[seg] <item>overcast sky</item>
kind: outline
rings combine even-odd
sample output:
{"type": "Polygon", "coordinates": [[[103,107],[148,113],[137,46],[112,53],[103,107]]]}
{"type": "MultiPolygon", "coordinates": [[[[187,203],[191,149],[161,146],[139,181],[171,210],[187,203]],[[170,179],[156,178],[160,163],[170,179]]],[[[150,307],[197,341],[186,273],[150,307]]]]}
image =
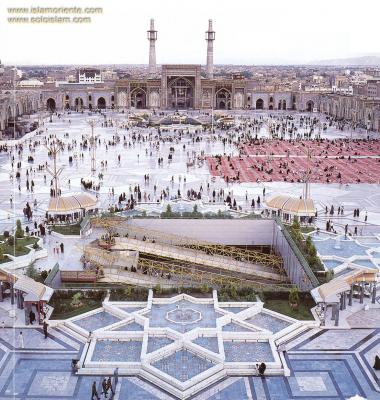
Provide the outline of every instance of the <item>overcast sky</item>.
{"type": "Polygon", "coordinates": [[[214,44],[214,64],[262,64],[301,63],[317,60],[380,53],[379,24],[380,0],[320,0],[316,1],[294,0],[143,0],[0,0],[0,59],[7,64],[147,64],[149,43],[146,36],[150,18],[154,18],[158,35],[156,46],[157,63],[189,63],[206,64],[206,43],[204,37],[209,18],[213,18],[216,37],[214,44]],[[7,7],[27,7],[31,6],[103,7],[104,14],[92,16],[92,24],[49,25],[7,24],[7,7]]]}

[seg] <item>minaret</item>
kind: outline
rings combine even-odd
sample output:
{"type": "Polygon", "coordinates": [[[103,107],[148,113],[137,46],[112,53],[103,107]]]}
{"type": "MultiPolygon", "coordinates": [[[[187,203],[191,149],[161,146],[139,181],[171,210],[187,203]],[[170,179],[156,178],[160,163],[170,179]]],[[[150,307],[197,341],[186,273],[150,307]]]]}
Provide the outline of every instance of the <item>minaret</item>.
{"type": "Polygon", "coordinates": [[[154,75],[156,72],[156,60],[155,43],[157,39],[157,32],[154,28],[154,19],[150,19],[150,30],[147,31],[147,38],[149,41],[149,75],[154,75]]]}
{"type": "Polygon", "coordinates": [[[215,39],[215,33],[213,30],[212,25],[212,21],[210,18],[209,23],[208,31],[206,31],[205,35],[207,43],[207,63],[206,70],[207,78],[213,78],[213,42],[215,39]]]}

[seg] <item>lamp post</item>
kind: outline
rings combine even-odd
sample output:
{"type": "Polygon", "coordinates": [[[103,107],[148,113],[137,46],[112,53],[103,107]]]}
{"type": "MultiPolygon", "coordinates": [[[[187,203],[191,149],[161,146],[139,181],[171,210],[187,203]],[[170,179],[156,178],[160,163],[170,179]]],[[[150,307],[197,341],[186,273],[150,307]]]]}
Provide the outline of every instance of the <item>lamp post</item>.
{"type": "Polygon", "coordinates": [[[97,136],[95,136],[94,131],[95,126],[98,124],[98,121],[94,119],[88,119],[87,122],[91,129],[91,135],[89,139],[89,141],[91,148],[91,171],[92,175],[94,175],[96,171],[96,148],[97,136]]]}
{"type": "Polygon", "coordinates": [[[45,145],[49,153],[52,157],[53,159],[53,166],[52,170],[48,165],[47,170],[52,177],[54,188],[53,196],[51,197],[58,197],[59,195],[59,177],[63,170],[63,166],[58,169],[57,168],[57,156],[59,152],[60,152],[62,148],[62,144],[57,140],[55,139],[51,145],[45,145]]]}

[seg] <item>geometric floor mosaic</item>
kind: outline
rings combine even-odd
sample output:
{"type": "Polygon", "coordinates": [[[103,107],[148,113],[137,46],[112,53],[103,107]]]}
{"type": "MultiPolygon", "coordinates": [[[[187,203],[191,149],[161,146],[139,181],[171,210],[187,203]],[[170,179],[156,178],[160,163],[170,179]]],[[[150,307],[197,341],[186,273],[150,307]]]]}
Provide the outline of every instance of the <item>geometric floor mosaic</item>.
{"type": "MultiPolygon", "coordinates": [[[[380,327],[375,329],[328,330],[310,329],[287,344],[286,360],[291,372],[291,376],[259,377],[255,376],[226,378],[190,398],[194,400],[251,400],[256,399],[269,400],[306,399],[321,400],[346,399],[358,395],[370,400],[380,400],[380,374],[372,369],[374,356],[380,353],[380,327]]],[[[81,400],[90,398],[92,381],[96,381],[98,385],[98,392],[101,393],[100,383],[104,376],[77,376],[71,373],[71,358],[79,358],[84,344],[58,329],[50,329],[49,337],[46,341],[38,328],[23,329],[25,340],[25,348],[20,350],[17,341],[18,330],[3,329],[0,333],[0,400],[21,399],[81,400]]],[[[137,377],[120,377],[114,399],[143,400],[173,400],[172,396],[150,383],[137,377]]],[[[204,365],[199,368],[209,367],[204,365]]]]}

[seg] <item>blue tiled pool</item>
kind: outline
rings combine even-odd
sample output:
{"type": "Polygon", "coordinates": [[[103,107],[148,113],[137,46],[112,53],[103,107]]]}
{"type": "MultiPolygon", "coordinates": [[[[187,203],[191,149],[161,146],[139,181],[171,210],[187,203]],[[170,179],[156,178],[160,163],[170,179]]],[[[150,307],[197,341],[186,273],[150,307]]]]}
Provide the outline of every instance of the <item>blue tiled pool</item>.
{"type": "Polygon", "coordinates": [[[119,308],[126,312],[130,313],[134,312],[139,311],[145,308],[146,307],[134,307],[120,306],[119,308]]]}
{"type": "Polygon", "coordinates": [[[151,327],[160,327],[164,326],[183,333],[191,330],[197,327],[204,328],[208,327],[212,328],[216,328],[216,318],[220,317],[215,311],[213,304],[195,304],[185,300],[181,300],[172,304],[152,304],[152,306],[149,317],[151,327]],[[167,313],[177,309],[177,306],[182,309],[192,309],[201,313],[201,320],[197,322],[184,324],[171,322],[166,317],[167,313]]]}
{"type": "Polygon", "coordinates": [[[211,351],[215,353],[219,353],[219,350],[218,341],[217,337],[199,337],[192,341],[194,343],[211,351]]]}
{"type": "Polygon", "coordinates": [[[374,261],[373,263],[370,259],[356,259],[352,262],[355,264],[366,267],[371,268],[379,268],[375,265],[374,261]]]}
{"type": "Polygon", "coordinates": [[[343,258],[347,258],[351,257],[355,255],[362,256],[367,255],[366,251],[367,249],[366,247],[362,246],[351,240],[343,240],[345,239],[338,240],[329,238],[331,239],[323,240],[324,241],[315,240],[314,244],[317,249],[318,253],[325,257],[329,255],[343,258]]]}
{"type": "Polygon", "coordinates": [[[261,312],[246,320],[245,321],[249,323],[251,323],[261,328],[267,329],[268,330],[274,333],[276,333],[283,329],[284,329],[291,325],[290,323],[286,321],[266,313],[261,312]]]}
{"type": "Polygon", "coordinates": [[[71,321],[80,327],[86,330],[91,332],[104,327],[115,323],[121,320],[117,317],[105,311],[103,311],[92,315],[78,320],[71,321]]]}
{"type": "Polygon", "coordinates": [[[310,235],[313,239],[318,240],[322,240],[327,238],[331,238],[335,236],[336,235],[325,232],[315,232],[310,235]]]}
{"type": "Polygon", "coordinates": [[[117,331],[143,331],[143,326],[135,322],[131,322],[131,323],[126,324],[116,329],[113,330],[117,331]]]}
{"type": "Polygon", "coordinates": [[[247,309],[247,307],[220,307],[224,310],[228,311],[232,313],[236,313],[235,314],[247,309]]]}
{"type": "Polygon", "coordinates": [[[126,340],[121,341],[111,340],[101,340],[96,342],[95,348],[91,360],[93,361],[106,362],[110,361],[119,362],[136,362],[140,361],[141,356],[142,340],[132,340],[128,341],[126,340]]]}
{"type": "Polygon", "coordinates": [[[258,360],[260,362],[273,362],[274,359],[271,348],[268,342],[256,342],[234,341],[224,341],[224,348],[226,360],[228,362],[250,362],[258,360]]]}
{"type": "Polygon", "coordinates": [[[166,337],[159,337],[149,336],[148,339],[147,353],[150,353],[157,350],[174,342],[175,341],[171,339],[166,337]]]}
{"type": "Polygon", "coordinates": [[[238,324],[233,322],[231,322],[222,327],[222,330],[228,332],[250,332],[255,331],[257,330],[252,327],[253,328],[249,329],[238,324]]]}
{"type": "Polygon", "coordinates": [[[343,261],[333,260],[322,260],[324,265],[325,265],[328,270],[331,270],[337,267],[343,263],[343,261]]]}
{"type": "Polygon", "coordinates": [[[159,360],[152,364],[156,368],[165,373],[173,377],[182,382],[186,381],[203,372],[215,365],[211,362],[192,353],[185,349],[183,349],[172,354],[165,358],[159,360]]]}

